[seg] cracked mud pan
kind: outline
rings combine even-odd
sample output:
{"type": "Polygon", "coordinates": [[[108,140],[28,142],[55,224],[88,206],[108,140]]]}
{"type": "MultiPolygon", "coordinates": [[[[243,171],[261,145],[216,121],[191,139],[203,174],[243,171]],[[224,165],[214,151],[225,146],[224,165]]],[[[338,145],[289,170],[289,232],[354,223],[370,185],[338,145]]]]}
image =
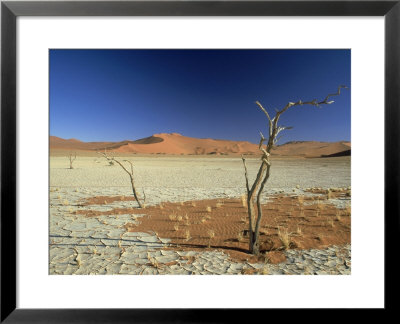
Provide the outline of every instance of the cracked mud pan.
{"type": "MultiPolygon", "coordinates": [[[[351,273],[351,247],[349,238],[350,226],[350,214],[346,211],[350,205],[350,197],[335,192],[329,200],[315,197],[323,197],[327,193],[305,188],[313,188],[314,182],[304,184],[304,190],[289,185],[271,187],[264,194],[264,203],[272,201],[287,202],[287,208],[292,208],[295,227],[291,228],[291,223],[286,223],[297,248],[282,249],[276,235],[282,220],[275,216],[277,223],[264,228],[265,237],[271,238],[273,248],[265,252],[264,258],[258,259],[244,253],[246,236],[241,243],[235,236],[230,240],[231,233],[246,229],[247,225],[240,220],[241,216],[223,224],[228,229],[219,231],[219,214],[234,212],[233,198],[239,204],[244,187],[231,185],[216,187],[207,185],[195,187],[186,186],[179,188],[179,183],[172,186],[170,180],[181,181],[176,170],[156,170],[161,182],[160,186],[146,187],[147,207],[140,210],[130,196],[129,184],[123,176],[119,186],[96,186],[99,176],[90,179],[97,170],[88,167],[86,175],[82,177],[81,169],[68,170],[51,168],[50,200],[49,273],[53,275],[89,275],[93,274],[130,275],[251,275],[283,274],[300,275],[346,275],[351,273]],[[311,241],[307,233],[317,218],[313,218],[312,209],[307,206],[323,204],[326,213],[324,237],[311,241]],[[215,229],[215,239],[199,232],[199,228],[215,229]],[[73,175],[70,184],[63,178],[63,186],[57,184],[66,171],[73,175]],[[304,211],[295,204],[299,195],[304,196],[304,211]],[[343,232],[335,242],[331,235],[336,232],[343,232]],[[211,214],[203,207],[202,202],[212,207],[211,214]],[[340,215],[334,213],[335,208],[341,211],[340,215]],[[176,231],[173,224],[177,224],[180,228],[176,231]],[[216,241],[218,237],[223,240],[221,244],[216,241]],[[185,225],[185,212],[188,217],[185,225]],[[177,220],[181,213],[183,219],[177,220]],[[185,234],[190,229],[190,236],[185,234]]],[[[232,172],[231,182],[243,181],[240,160],[232,169],[222,166],[224,172],[223,179],[229,179],[225,173],[232,172]]],[[[348,186],[349,179],[338,178],[338,182],[321,188],[348,186]]],[[[102,167],[105,171],[121,175],[118,168],[102,167]]],[[[139,179],[137,188],[143,188],[139,179]]],[[[221,215],[221,221],[227,218],[221,215]]]]}
{"type": "MultiPolygon", "coordinates": [[[[203,225],[201,211],[208,213],[200,201],[149,207],[145,209],[138,209],[132,206],[135,202],[113,196],[105,198],[111,202],[107,205],[102,196],[94,198],[85,190],[80,190],[81,194],[73,195],[67,190],[59,190],[51,192],[50,225],[50,274],[172,274],[200,275],[223,274],[351,274],[351,249],[349,244],[334,245],[321,249],[297,249],[270,251],[262,261],[250,257],[245,259],[246,254],[237,252],[240,241],[226,240],[226,249],[217,248],[213,250],[213,245],[222,246],[214,242],[207,250],[207,238],[196,232],[195,225],[201,228],[205,226],[217,229],[227,225],[220,225],[217,221],[218,214],[209,217],[203,225]],[[199,238],[184,239],[167,226],[173,226],[176,222],[166,225],[165,222],[170,222],[166,215],[174,210],[184,212],[184,205],[193,209],[192,214],[199,214],[198,221],[191,216],[192,235],[199,238]],[[89,200],[102,200],[104,205],[82,205],[82,198],[89,200]],[[269,258],[273,258],[275,253],[280,253],[281,261],[270,262],[269,258]],[[157,223],[157,217],[153,215],[156,210],[160,219],[161,225],[157,223]],[[68,207],[63,196],[70,198],[68,207]]],[[[237,223],[238,228],[246,228],[247,225],[231,218],[228,222],[229,227],[237,223]]],[[[218,199],[220,205],[233,206],[233,201],[224,202],[218,199]]],[[[216,206],[214,211],[223,213],[226,208],[216,206]]],[[[282,204],[284,200],[280,198],[278,203],[282,204]]],[[[296,196],[291,200],[298,201],[296,196]]],[[[211,204],[207,200],[206,205],[211,204]]]]}

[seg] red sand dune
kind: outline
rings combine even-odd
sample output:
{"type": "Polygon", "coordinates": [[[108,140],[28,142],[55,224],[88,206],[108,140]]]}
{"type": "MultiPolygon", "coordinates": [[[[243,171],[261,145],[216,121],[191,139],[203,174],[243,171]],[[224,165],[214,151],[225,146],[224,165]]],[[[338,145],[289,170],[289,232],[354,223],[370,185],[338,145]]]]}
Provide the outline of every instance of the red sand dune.
{"type": "Polygon", "coordinates": [[[279,146],[273,149],[272,153],[281,156],[297,156],[312,157],[329,156],[333,155],[337,156],[344,155],[350,155],[351,146],[350,142],[327,142],[307,141],[305,142],[289,142],[285,144],[279,146]]]}
{"type": "Polygon", "coordinates": [[[176,154],[196,154],[194,155],[203,154],[250,154],[257,153],[257,146],[249,142],[241,141],[216,140],[214,139],[202,139],[187,137],[176,133],[168,134],[163,133],[159,134],[156,134],[152,136],[153,141],[148,144],[129,143],[114,150],[117,152],[126,153],[136,152],[134,153],[153,153],[176,154]]]}
{"type": "MultiPolygon", "coordinates": [[[[258,145],[245,141],[236,141],[209,139],[203,139],[187,137],[177,133],[162,133],[152,135],[152,136],[134,141],[108,142],[84,142],[74,139],[64,139],[50,135],[50,151],[60,150],[77,151],[94,151],[106,149],[110,151],[121,153],[156,154],[200,155],[253,154],[259,155],[258,145]]],[[[327,143],[323,142],[291,142],[279,146],[273,149],[272,154],[279,156],[290,156],[309,157],[350,155],[350,142],[344,142],[327,143]],[[348,152],[348,154],[342,154],[342,152],[348,152]]]]}

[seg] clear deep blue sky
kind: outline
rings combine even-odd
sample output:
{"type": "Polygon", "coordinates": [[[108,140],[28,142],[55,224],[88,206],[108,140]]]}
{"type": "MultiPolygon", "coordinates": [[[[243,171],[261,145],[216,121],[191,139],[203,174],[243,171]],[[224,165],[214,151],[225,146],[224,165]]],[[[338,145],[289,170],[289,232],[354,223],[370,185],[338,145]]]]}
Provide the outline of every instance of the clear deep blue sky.
{"type": "MultiPolygon", "coordinates": [[[[351,86],[351,59],[350,50],[50,50],[50,134],[64,138],[75,138],[85,141],[118,141],[128,139],[133,140],[164,132],[177,132],[190,137],[258,141],[260,131],[267,135],[267,121],[265,115],[254,103],[257,99],[273,114],[275,107],[281,109],[288,101],[323,99],[327,94],[336,92],[338,85],[351,86]]],[[[341,95],[332,98],[336,103],[318,108],[311,106],[294,107],[281,116],[281,125],[294,126],[293,130],[287,130],[280,143],[295,140],[337,141],[350,139],[350,90],[343,90],[341,95]]]]}

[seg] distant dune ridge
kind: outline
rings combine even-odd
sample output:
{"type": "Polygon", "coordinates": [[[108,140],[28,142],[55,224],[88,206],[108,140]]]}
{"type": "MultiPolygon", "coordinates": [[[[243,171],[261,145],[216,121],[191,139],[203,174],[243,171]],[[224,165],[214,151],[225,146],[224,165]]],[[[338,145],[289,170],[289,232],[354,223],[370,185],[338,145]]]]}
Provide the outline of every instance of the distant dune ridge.
{"type": "MultiPolygon", "coordinates": [[[[64,139],[54,136],[50,136],[50,153],[57,151],[94,151],[105,150],[121,153],[136,154],[164,154],[187,155],[241,155],[239,154],[260,155],[258,145],[245,141],[235,141],[186,137],[178,133],[161,133],[133,141],[129,140],[118,142],[83,142],[76,139],[64,139]]],[[[280,145],[273,149],[272,155],[291,157],[314,157],[345,156],[351,154],[351,143],[343,141],[339,142],[296,141],[280,145]]]]}

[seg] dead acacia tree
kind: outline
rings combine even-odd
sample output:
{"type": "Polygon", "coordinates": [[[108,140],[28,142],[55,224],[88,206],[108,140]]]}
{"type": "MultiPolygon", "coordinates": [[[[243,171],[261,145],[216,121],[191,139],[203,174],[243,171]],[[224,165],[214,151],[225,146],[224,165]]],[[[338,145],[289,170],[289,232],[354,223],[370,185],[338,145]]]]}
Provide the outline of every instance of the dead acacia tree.
{"type": "Polygon", "coordinates": [[[132,189],[134,197],[138,204],[139,208],[143,208],[143,205],[146,197],[143,190],[143,193],[144,197],[143,204],[140,200],[136,190],[134,182],[133,169],[133,164],[131,161],[127,160],[123,160],[123,162],[128,162],[130,165],[130,171],[118,160],[113,157],[115,156],[110,157],[105,153],[107,152],[97,152],[102,155],[109,161],[110,165],[112,165],[111,161],[116,163],[129,175],[132,189]]]}
{"type": "Polygon", "coordinates": [[[290,102],[287,104],[280,110],[275,109],[276,113],[272,119],[267,110],[257,101],[255,102],[267,117],[268,121],[269,134],[267,139],[260,131],[260,136],[259,149],[262,153],[261,159],[262,161],[255,179],[251,187],[249,184],[248,172],[245,159],[242,155],[246,183],[247,197],[247,204],[249,220],[249,252],[255,255],[260,255],[259,232],[262,217],[261,200],[261,195],[265,185],[270,176],[271,165],[270,156],[270,152],[279,139],[278,134],[284,130],[290,129],[293,127],[277,126],[281,115],[289,109],[296,106],[309,105],[319,107],[326,104],[331,104],[335,101],[328,101],[330,97],[340,95],[341,88],[348,88],[345,86],[339,86],[336,93],[327,95],[324,100],[320,101],[314,100],[304,102],[300,100],[296,102],[290,102]],[[267,141],[266,145],[263,144],[267,141]]]}
{"type": "Polygon", "coordinates": [[[69,154],[70,168],[71,169],[73,169],[73,162],[76,158],[76,152],[75,152],[73,157],[72,153],[69,154]]]}

